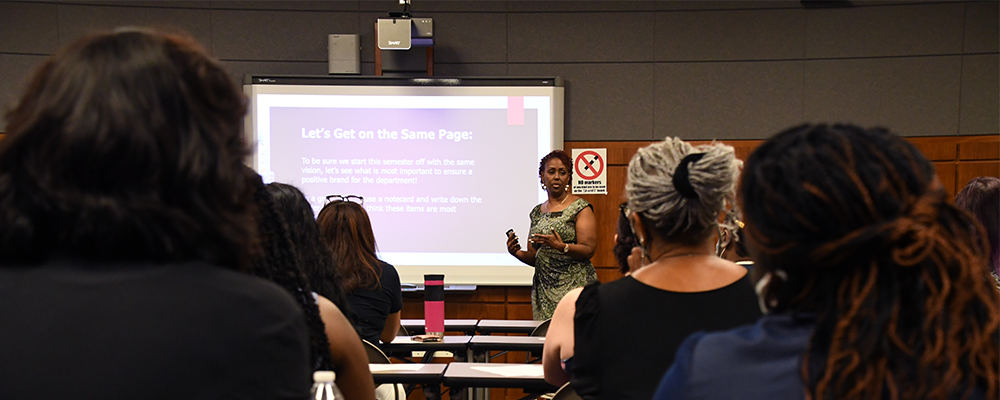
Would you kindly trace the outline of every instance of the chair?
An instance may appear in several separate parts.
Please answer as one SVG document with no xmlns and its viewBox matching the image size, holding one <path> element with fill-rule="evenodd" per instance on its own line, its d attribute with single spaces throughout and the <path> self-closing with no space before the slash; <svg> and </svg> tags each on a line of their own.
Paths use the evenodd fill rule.
<svg viewBox="0 0 1000 400">
<path fill-rule="evenodd" d="M 541 323 L 531 332 L 529 336 L 536 337 L 544 337 L 548 330 L 551 320 L 552 319 L 547 319 Z M 530 364 L 535 363 L 541 361 L 542 355 L 538 353 L 529 353 L 527 356 L 526 362 Z"/>
<path fill-rule="evenodd" d="M 546 335 L 548 329 L 552 319 L 547 319 L 541 323 L 535 328 L 532 331 L 529 336 L 542 337 Z"/>
<path fill-rule="evenodd" d="M 569 382 L 567 382 L 555 393 L 551 400 L 583 400 L 575 391 L 571 386 Z"/>
<path fill-rule="evenodd" d="M 362 339 L 363 345 L 370 364 L 387 364 L 391 363 L 389 357 L 383 352 L 377 346 L 366 340 Z M 397 400 L 406 400 L 406 393 L 401 384 L 383 384 L 376 387 L 376 393 L 390 391 L 384 387 L 391 385 L 392 388 L 393 398 Z"/>
</svg>

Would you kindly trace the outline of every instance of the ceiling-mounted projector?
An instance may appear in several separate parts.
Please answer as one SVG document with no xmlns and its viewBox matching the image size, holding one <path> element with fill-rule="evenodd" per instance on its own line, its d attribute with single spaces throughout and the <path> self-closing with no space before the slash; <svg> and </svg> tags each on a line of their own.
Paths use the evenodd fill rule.
<svg viewBox="0 0 1000 400">
<path fill-rule="evenodd" d="M 433 45 L 433 18 L 381 18 L 377 20 L 378 48 L 382 50 L 409 50 L 411 46 L 422 47 L 429 47 Z"/>
</svg>

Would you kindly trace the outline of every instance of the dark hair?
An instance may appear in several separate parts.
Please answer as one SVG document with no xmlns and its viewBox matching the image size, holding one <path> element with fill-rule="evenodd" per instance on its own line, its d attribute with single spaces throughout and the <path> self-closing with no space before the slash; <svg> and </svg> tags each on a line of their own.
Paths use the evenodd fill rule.
<svg viewBox="0 0 1000 400">
<path fill-rule="evenodd" d="M 571 158 L 568 153 L 562 150 L 553 150 L 541 159 L 539 165 L 539 178 L 543 178 L 546 164 L 553 159 L 557 159 L 561 161 L 568 170 L 569 176 L 573 176 L 573 163 Z"/>
<path fill-rule="evenodd" d="M 978 177 L 971 180 L 955 198 L 955 205 L 971 212 L 981 225 L 985 235 L 978 233 L 980 228 L 974 228 L 981 239 L 986 239 L 988 243 L 986 247 L 993 270 L 996 275 L 1000 275 L 1000 178 L 992 177 Z"/>
<path fill-rule="evenodd" d="M 296 257 L 296 246 L 291 237 L 289 227 L 274 200 L 263 183 L 259 175 L 248 169 L 247 174 L 252 176 L 254 187 L 253 200 L 256 206 L 257 230 L 259 239 L 256 254 L 251 264 L 251 273 L 256 276 L 273 282 L 284 288 L 296 301 L 304 313 L 309 332 L 312 364 L 314 370 L 332 370 L 333 366 L 329 343 L 312 289 L 305 274 L 299 266 Z"/>
<path fill-rule="evenodd" d="M 349 308 L 345 293 L 340 283 L 341 279 L 335 267 L 333 256 L 329 249 L 325 244 L 319 231 L 319 227 L 314 217 L 311 205 L 300 190 L 294 186 L 281 183 L 271 183 L 266 185 L 267 190 L 271 195 L 279 213 L 283 215 L 288 225 L 290 238 L 295 245 L 295 257 L 297 263 L 305 274 L 313 291 L 333 302 L 352 323 L 356 322 L 356 317 Z"/>
<path fill-rule="evenodd" d="M 324 206 L 317 218 L 324 241 L 333 253 L 337 268 L 342 278 L 344 290 L 349 294 L 358 289 L 379 287 L 381 269 L 378 265 L 379 261 L 376 255 L 376 244 L 369 217 L 363 207 L 356 203 L 348 201 L 333 201 Z"/>
<path fill-rule="evenodd" d="M 612 250 L 614 257 L 618 264 L 620 273 L 624 275 L 629 272 L 629 267 L 627 259 L 631 253 L 633 248 L 637 246 L 636 240 L 630 224 L 624 212 L 624 207 L 627 203 L 620 204 L 620 211 L 616 227 L 617 238 Z"/>
<path fill-rule="evenodd" d="M 815 314 L 816 326 L 801 366 L 807 399 L 874 398 L 923 399 L 958 399 L 984 387 L 990 396 L 997 393 L 999 359 L 997 306 L 1000 294 L 984 277 L 986 264 L 975 245 L 969 215 L 948 202 L 946 193 L 936 181 L 933 167 L 913 145 L 881 128 L 866 130 L 852 125 L 803 125 L 783 131 L 756 149 L 746 163 L 741 186 L 748 243 L 758 269 L 774 276 L 761 295 L 773 311 Z"/>
<path fill-rule="evenodd" d="M 35 72 L 18 104 L 7 114 L 7 134 L 0 145 L 0 264 L 37 263 L 54 254 L 95 260 L 168 261 L 200 260 L 237 269 L 246 268 L 252 236 L 249 193 L 241 174 L 248 149 L 241 134 L 247 100 L 221 66 L 190 38 L 135 29 L 90 35 L 61 50 L 42 64 Z"/>
</svg>

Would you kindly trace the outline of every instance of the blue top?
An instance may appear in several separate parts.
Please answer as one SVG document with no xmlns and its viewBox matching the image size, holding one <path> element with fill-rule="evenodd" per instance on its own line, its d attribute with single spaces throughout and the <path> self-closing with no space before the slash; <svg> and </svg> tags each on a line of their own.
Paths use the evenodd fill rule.
<svg viewBox="0 0 1000 400">
<path fill-rule="evenodd" d="M 677 351 L 674 363 L 663 378 L 654 396 L 654 400 L 681 399 L 735 399 L 748 400 L 803 399 L 805 390 L 801 375 L 801 360 L 808 347 L 813 328 L 813 319 L 788 315 L 768 315 L 759 319 L 757 323 L 724 332 L 710 333 L 699 332 L 688 337 Z"/>
<path fill-rule="evenodd" d="M 732 399 L 751 400 L 804 399 L 805 387 L 801 374 L 801 363 L 814 330 L 815 318 L 809 315 L 782 315 L 763 316 L 756 324 L 716 333 L 696 333 L 687 338 L 678 350 L 674 363 L 663 378 L 654 396 L 653 400 L 680 399 Z M 969 400 L 982 400 L 987 398 L 984 388 L 975 387 Z"/>
</svg>

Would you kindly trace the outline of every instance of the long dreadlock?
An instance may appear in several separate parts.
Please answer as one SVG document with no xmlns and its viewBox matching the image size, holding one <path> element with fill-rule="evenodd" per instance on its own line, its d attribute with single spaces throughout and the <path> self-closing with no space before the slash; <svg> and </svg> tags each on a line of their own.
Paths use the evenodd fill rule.
<svg viewBox="0 0 1000 400">
<path fill-rule="evenodd" d="M 258 252 L 251 263 L 251 274 L 275 283 L 287 290 L 293 297 L 302 309 L 309 329 L 311 356 L 314 370 L 333 370 L 329 341 L 326 336 L 324 323 L 321 319 L 318 307 L 312 293 L 308 280 L 296 262 L 293 242 L 290 238 L 288 227 L 282 215 L 278 212 L 274 201 L 264 185 L 259 175 L 248 171 L 254 190 L 253 198 L 257 208 L 258 236 Z"/>
<path fill-rule="evenodd" d="M 784 131 L 762 145 L 750 156 L 743 174 L 742 191 L 750 247 L 762 272 L 783 272 L 784 279 L 772 281 L 762 293 L 775 312 L 808 312 L 816 315 L 816 327 L 800 368 L 808 399 L 961 399 L 983 389 L 988 398 L 997 398 L 1000 362 L 998 339 L 1000 293 L 986 280 L 985 241 L 977 241 L 970 229 L 970 217 L 950 203 L 936 179 L 933 167 L 911 144 L 883 129 L 868 130 L 848 125 L 804 125 Z"/>
</svg>

